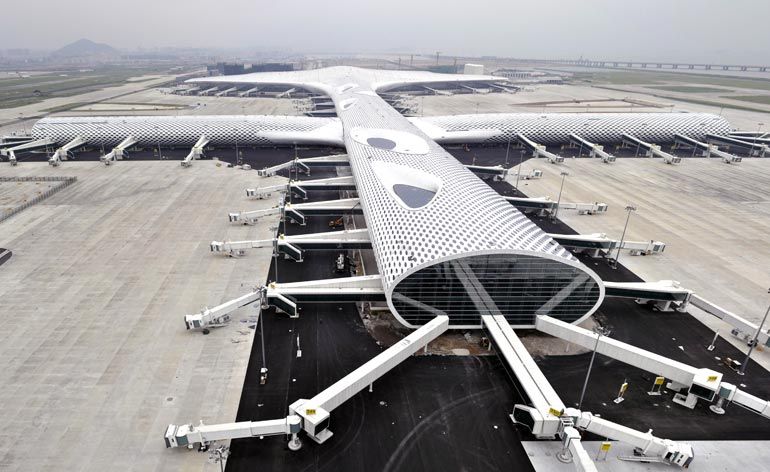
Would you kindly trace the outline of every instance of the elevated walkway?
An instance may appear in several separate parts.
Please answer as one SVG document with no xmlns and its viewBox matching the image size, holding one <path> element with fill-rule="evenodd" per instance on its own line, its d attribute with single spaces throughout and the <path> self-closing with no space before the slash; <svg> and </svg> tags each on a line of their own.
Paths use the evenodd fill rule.
<svg viewBox="0 0 770 472">
<path fill-rule="evenodd" d="M 509 203 L 513 204 L 516 208 L 525 213 L 536 213 L 543 216 L 556 214 L 557 206 L 559 211 L 564 210 L 575 210 L 581 215 L 592 215 L 606 213 L 608 206 L 606 203 L 595 202 L 591 203 L 572 203 L 564 202 L 558 203 L 546 197 L 536 197 L 530 198 L 503 196 Z"/>
<path fill-rule="evenodd" d="M 203 156 L 205 146 L 209 144 L 210 140 L 204 135 L 201 135 L 192 148 L 190 152 L 181 162 L 181 167 L 188 167 L 192 165 L 192 161 L 199 159 Z"/>
<path fill-rule="evenodd" d="M 564 158 L 546 150 L 546 146 L 535 142 L 521 133 L 516 135 L 517 141 L 532 152 L 532 157 L 541 158 L 546 158 L 551 163 L 563 163 Z"/>
<path fill-rule="evenodd" d="M 73 139 L 64 145 L 59 148 L 49 157 L 48 161 L 49 165 L 56 166 L 60 165 L 61 162 L 69 159 L 71 153 L 76 149 L 84 146 L 87 144 L 86 140 L 79 136 L 78 136 Z"/>
<path fill-rule="evenodd" d="M 16 154 L 22 152 L 27 152 L 42 149 L 47 149 L 56 145 L 56 140 L 45 138 L 47 139 L 40 139 L 15 145 L 7 148 L 0 149 L 0 155 L 8 158 L 11 165 L 17 165 L 18 162 Z"/>
<path fill-rule="evenodd" d="M 297 435 L 303 430 L 311 439 L 320 444 L 328 440 L 333 434 L 329 429 L 331 413 L 365 388 L 371 387 L 374 382 L 408 359 L 415 353 L 448 329 L 448 316 L 438 316 L 383 352 L 345 376 L 310 399 L 300 399 L 291 404 L 287 417 L 272 420 L 250 421 L 212 425 L 168 425 L 164 435 L 165 447 L 193 447 L 197 443 L 203 451 L 214 441 L 275 435 L 291 435 L 292 439 L 288 444 L 289 449 L 295 451 L 301 448 L 302 443 Z"/>
<path fill-rule="evenodd" d="M 636 147 L 638 152 L 639 148 L 643 150 L 646 157 L 659 157 L 663 159 L 666 164 L 677 164 L 681 162 L 681 158 L 666 152 L 662 151 L 660 146 L 656 144 L 652 144 L 642 140 L 634 136 L 624 133 L 622 136 L 622 142 L 625 147 Z"/>
<path fill-rule="evenodd" d="M 715 143 L 724 144 L 728 150 L 733 147 L 737 147 L 748 150 L 751 156 L 760 157 L 766 157 L 766 155 L 770 154 L 770 146 L 762 142 L 756 141 L 749 138 L 741 139 L 729 136 L 723 136 L 711 134 L 707 134 L 706 139 L 708 143 Z"/>
<path fill-rule="evenodd" d="M 262 217 L 279 214 L 283 214 L 287 219 L 304 226 L 308 216 L 353 214 L 363 214 L 359 198 L 351 198 L 349 199 L 344 199 L 315 202 L 294 204 L 288 204 L 267 209 L 263 209 L 251 211 L 234 212 L 228 213 L 229 222 L 239 222 L 245 224 L 253 224 Z"/>
<path fill-rule="evenodd" d="M 111 163 L 117 160 L 123 160 L 127 155 L 127 150 L 132 146 L 138 142 L 133 136 L 128 136 L 124 139 L 108 153 L 100 157 L 100 160 L 106 165 L 111 165 Z"/>
<path fill-rule="evenodd" d="M 589 149 L 589 156 L 601 158 L 602 162 L 607 163 L 611 163 L 617 160 L 615 156 L 605 151 L 604 150 L 603 146 L 591 142 L 583 138 L 576 134 L 570 134 L 569 138 L 572 145 L 580 148 L 579 155 L 582 155 L 582 149 L 585 148 Z"/>
<path fill-rule="evenodd" d="M 737 163 L 741 162 L 742 158 L 738 156 L 720 150 L 717 146 L 696 140 L 693 138 L 679 134 L 675 134 L 675 144 L 677 148 L 681 146 L 686 146 L 693 149 L 693 153 L 697 150 L 701 151 L 701 155 L 708 158 L 713 155 L 719 157 L 726 163 Z"/>
</svg>

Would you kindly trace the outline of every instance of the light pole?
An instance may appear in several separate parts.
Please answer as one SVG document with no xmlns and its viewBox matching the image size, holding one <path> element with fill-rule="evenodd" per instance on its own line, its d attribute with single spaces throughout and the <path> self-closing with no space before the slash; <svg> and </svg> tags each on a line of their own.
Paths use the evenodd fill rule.
<svg viewBox="0 0 770 472">
<path fill-rule="evenodd" d="M 520 155 L 520 159 L 519 164 L 517 169 L 516 180 L 516 185 L 515 187 L 518 193 L 519 190 L 518 188 L 519 186 L 519 180 L 521 172 L 521 168 L 523 161 L 523 156 L 526 150 L 522 149 L 521 148 Z"/>
<path fill-rule="evenodd" d="M 235 129 L 233 129 L 234 135 L 235 145 L 235 149 L 236 165 L 240 165 L 240 162 L 238 154 L 238 148 L 237 135 L 238 131 L 237 128 Z"/>
<path fill-rule="evenodd" d="M 752 152 L 754 151 L 753 147 L 755 147 L 757 138 L 760 136 L 760 131 L 761 129 L 764 125 L 764 123 L 758 123 L 757 133 L 755 136 L 753 141 Z"/>
<path fill-rule="evenodd" d="M 563 171 L 559 174 L 563 177 L 562 178 L 559 194 L 558 195 L 556 208 L 554 213 L 551 219 L 554 220 L 557 218 L 559 209 L 560 201 L 564 184 L 566 177 L 570 174 L 566 171 Z"/>
<path fill-rule="evenodd" d="M 769 305 L 764 316 L 762 321 L 758 328 L 752 341 L 749 348 L 747 355 L 738 372 L 739 375 L 744 375 L 746 366 L 750 359 L 752 352 L 758 341 L 759 336 L 767 318 L 770 313 L 770 305 Z M 768 289 L 768 293 L 770 293 L 770 289 Z"/>
<path fill-rule="evenodd" d="M 603 336 L 609 336 L 611 331 L 598 326 L 593 330 L 597 335 L 596 341 L 593 350 L 591 358 L 584 382 L 577 408 L 579 410 L 581 409 L 590 375 L 591 373 L 600 339 Z"/>
<path fill-rule="evenodd" d="M 511 138 L 509 135 L 508 139 L 506 151 L 505 160 L 505 165 L 507 168 L 508 164 L 508 160 L 510 148 L 510 144 Z"/>
<path fill-rule="evenodd" d="M 627 212 L 627 217 L 622 234 L 620 242 L 618 245 L 616 256 L 613 263 L 613 269 L 617 269 L 618 260 L 620 255 L 620 251 L 623 244 L 627 228 L 630 218 L 631 213 L 638 209 L 632 205 L 628 205 L 624 208 Z"/>
</svg>

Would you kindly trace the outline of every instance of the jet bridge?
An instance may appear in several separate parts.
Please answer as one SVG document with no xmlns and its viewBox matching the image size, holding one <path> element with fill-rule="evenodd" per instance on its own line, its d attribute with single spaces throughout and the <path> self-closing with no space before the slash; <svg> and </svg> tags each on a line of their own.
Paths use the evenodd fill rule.
<svg viewBox="0 0 770 472">
<path fill-rule="evenodd" d="M 251 96 L 251 94 L 255 93 L 258 91 L 258 87 L 252 87 L 248 89 L 238 93 L 238 96 L 243 97 L 247 97 Z"/>
<path fill-rule="evenodd" d="M 686 393 L 677 393 L 674 398 L 674 402 L 692 409 L 700 399 L 710 403 L 717 402 L 712 411 L 719 414 L 723 413 L 722 406 L 725 401 L 734 402 L 766 418 L 770 418 L 770 403 L 741 390 L 734 385 L 722 381 L 722 374 L 707 368 L 696 368 L 605 336 L 601 336 L 585 329 L 547 316 L 537 316 L 535 329 L 602 354 L 653 374 L 664 377 L 669 380 L 668 389 L 677 391 L 686 390 Z"/>
<path fill-rule="evenodd" d="M 537 158 L 544 157 L 551 163 L 560 163 L 564 161 L 563 157 L 552 153 L 546 150 L 546 146 L 533 141 L 522 134 L 517 134 L 516 138 L 520 143 L 531 151 L 532 151 L 532 156 Z"/>
<path fill-rule="evenodd" d="M 656 144 L 652 144 L 628 134 L 622 134 L 622 141 L 624 146 L 631 147 L 636 147 L 637 149 L 644 149 L 646 158 L 656 156 L 662 158 L 666 164 L 677 164 L 681 162 L 681 158 L 666 152 L 662 151 L 660 146 Z"/>
<path fill-rule="evenodd" d="M 748 137 L 745 139 L 738 139 L 734 137 L 710 134 L 706 134 L 706 139 L 709 144 L 713 142 L 725 144 L 729 149 L 734 146 L 749 150 L 750 156 L 761 157 L 766 157 L 767 154 L 770 154 L 770 146 L 761 142 L 751 141 Z"/>
<path fill-rule="evenodd" d="M 216 93 L 215 96 L 219 97 L 226 96 L 232 92 L 233 92 L 237 91 L 237 87 L 230 87 Z"/>
<path fill-rule="evenodd" d="M 289 161 L 273 166 L 261 169 L 257 171 L 259 176 L 264 177 L 274 176 L 279 171 L 290 168 L 296 164 L 298 170 L 310 174 L 310 167 L 326 167 L 347 166 L 351 165 L 347 154 L 340 154 L 338 155 L 332 155 L 308 158 L 297 159 Z"/>
<path fill-rule="evenodd" d="M 213 425 L 169 425 L 164 435 L 166 447 L 184 447 L 193 448 L 195 444 L 199 444 L 201 449 L 205 449 L 214 441 L 274 435 L 293 435 L 288 447 L 292 450 L 297 450 L 302 446 L 297 434 L 302 430 L 312 439 L 320 444 L 329 439 L 333 434 L 329 429 L 330 416 L 333 411 L 394 368 L 408 359 L 415 353 L 448 329 L 449 317 L 441 315 L 426 324 L 310 399 L 300 399 L 289 405 L 289 414 L 284 418 L 261 421 L 251 421 Z"/>
<path fill-rule="evenodd" d="M 585 147 L 585 148 L 589 149 L 589 157 L 597 157 L 601 158 L 602 162 L 607 163 L 615 162 L 616 158 L 615 156 L 606 152 L 602 146 L 591 142 L 583 138 L 576 134 L 570 134 L 569 137 L 571 143 L 575 146 L 579 146 L 581 149 Z"/>
<path fill-rule="evenodd" d="M 337 215 L 350 213 L 355 214 L 362 214 L 363 212 L 358 198 L 350 198 L 306 203 L 292 204 L 287 204 L 271 208 L 251 211 L 233 212 L 228 214 L 229 222 L 240 222 L 244 224 L 253 224 L 259 219 L 266 216 L 274 215 L 283 213 L 286 218 L 300 225 L 305 225 L 307 216 L 330 215 Z"/>
<path fill-rule="evenodd" d="M 500 181 L 505 179 L 508 175 L 509 169 L 504 168 L 500 165 L 492 166 L 488 166 L 466 165 L 465 167 L 472 172 L 476 174 L 483 179 L 492 177 L 496 181 Z"/>
<path fill-rule="evenodd" d="M 546 197 L 536 197 L 530 198 L 503 196 L 509 203 L 513 204 L 516 208 L 525 213 L 536 213 L 542 216 L 555 214 L 558 206 L 559 211 L 564 210 L 575 210 L 581 215 L 593 215 L 607 212 L 608 206 L 606 203 L 595 202 L 591 203 L 568 203 L 564 202 L 560 203 L 555 202 Z"/>
<path fill-rule="evenodd" d="M 440 90 L 427 86 L 423 85 L 422 87 L 426 90 L 434 94 L 434 95 L 451 96 L 453 95 L 453 93 L 449 91 Z"/>
<path fill-rule="evenodd" d="M 138 142 L 133 136 L 127 136 L 116 146 L 108 153 L 100 157 L 100 160 L 106 165 L 110 165 L 114 161 L 118 160 L 122 160 L 126 157 L 126 153 L 128 149 L 132 146 Z"/>
<path fill-rule="evenodd" d="M 287 90 L 276 95 L 276 98 L 288 98 L 290 97 L 292 93 L 296 92 L 297 89 L 295 88 L 291 88 Z"/>
<path fill-rule="evenodd" d="M 742 317 L 727 310 L 709 301 L 694 293 L 689 298 L 689 303 L 699 309 L 718 318 L 727 323 L 733 328 L 731 334 L 750 342 L 752 341 L 759 328 L 756 324 L 750 322 Z M 770 347 L 770 336 L 767 331 L 759 331 L 757 339 L 758 344 Z"/>
<path fill-rule="evenodd" d="M 222 326 L 230 320 L 230 314 L 237 309 L 252 303 L 261 301 L 264 296 L 264 289 L 260 287 L 256 287 L 251 292 L 231 300 L 225 302 L 212 308 L 205 307 L 201 312 L 193 315 L 186 315 L 184 319 L 187 330 L 203 329 Z"/>
<path fill-rule="evenodd" d="M 301 263 L 303 259 L 303 253 L 307 250 L 344 250 L 371 249 L 371 242 L 367 229 L 349 230 L 286 236 L 282 234 L 275 238 L 262 240 L 240 241 L 228 241 L 224 242 L 212 241 L 210 247 L 212 252 L 221 253 L 232 257 L 243 255 L 246 250 L 254 248 L 264 248 L 277 246 L 279 252 L 283 253 L 286 257 Z"/>
<path fill-rule="evenodd" d="M 666 246 L 663 242 L 651 240 L 649 241 L 623 241 L 607 238 L 605 233 L 595 233 L 586 235 L 550 234 L 551 237 L 563 246 L 571 248 L 580 252 L 584 252 L 589 251 L 593 257 L 599 257 L 619 248 L 630 251 L 630 255 L 650 255 L 664 252 Z"/>
<path fill-rule="evenodd" d="M 192 148 L 190 152 L 181 162 L 181 167 L 188 167 L 192 165 L 193 159 L 199 159 L 203 156 L 203 152 L 205 147 L 210 141 L 205 135 L 201 135 Z"/>
<path fill-rule="evenodd" d="M 69 142 L 64 145 L 56 150 L 48 160 L 49 165 L 56 166 L 60 165 L 61 162 L 68 160 L 69 155 L 73 150 L 83 146 L 87 143 L 82 137 L 78 136 Z"/>
<path fill-rule="evenodd" d="M 16 145 L 8 148 L 0 149 L 0 155 L 8 158 L 11 165 L 17 165 L 17 160 L 16 153 L 48 148 L 57 144 L 54 140 L 45 138 L 47 139 L 40 139 Z"/>
<path fill-rule="evenodd" d="M 295 261 L 302 261 L 302 252 L 309 250 L 344 250 L 371 249 L 371 243 L 367 228 L 354 230 L 336 231 L 287 236 L 282 234 L 277 238 L 261 240 L 233 241 L 224 242 L 212 241 L 210 246 L 211 251 L 233 257 L 243 255 L 247 249 L 270 247 L 277 243 L 279 251 Z M 579 235 L 549 234 L 550 237 L 563 246 L 579 250 L 586 250 L 593 251 L 593 256 L 598 257 L 618 248 L 629 250 L 632 255 L 649 255 L 664 252 L 666 244 L 659 241 L 623 241 L 622 246 L 618 240 L 609 239 L 603 232 L 589 235 Z"/>
<path fill-rule="evenodd" d="M 679 282 L 671 280 L 663 280 L 656 282 L 604 282 L 605 290 L 605 296 L 611 297 L 628 298 L 634 298 L 638 304 L 653 304 L 659 311 L 670 311 L 673 304 L 680 311 L 684 311 L 690 301 L 693 291 L 688 289 L 683 288 Z"/>
<path fill-rule="evenodd" d="M 200 96 L 207 96 L 211 94 L 216 92 L 218 89 L 219 88 L 215 86 L 204 90 L 202 90 L 197 94 Z"/>
<path fill-rule="evenodd" d="M 627 443 L 643 450 L 644 460 L 655 461 L 687 467 L 694 457 L 692 449 L 689 445 L 655 437 L 650 432 L 644 433 L 594 416 L 590 413 L 566 407 L 513 330 L 503 316 L 482 315 L 482 322 L 485 329 L 500 355 L 523 389 L 532 406 L 519 404 L 515 405 L 511 418 L 514 423 L 524 425 L 537 437 L 543 439 L 551 439 L 558 435 L 562 442 L 564 449 L 570 451 L 576 470 L 583 471 L 593 471 L 597 470 L 595 465 L 582 446 L 579 430 L 584 430 L 611 439 Z M 563 451 L 559 460 L 569 459 L 562 456 Z"/>
<path fill-rule="evenodd" d="M 686 146 L 692 148 L 694 153 L 696 150 L 700 150 L 703 157 L 710 157 L 713 155 L 721 158 L 726 163 L 737 163 L 742 161 L 741 157 L 722 151 L 715 145 L 699 141 L 695 139 L 679 134 L 675 134 L 675 143 L 677 147 L 682 146 Z"/>
<path fill-rule="evenodd" d="M 306 200 L 310 191 L 327 191 L 356 190 L 356 185 L 353 176 L 336 177 L 323 179 L 307 180 L 292 180 L 287 184 L 282 187 L 288 188 L 292 194 Z M 256 197 L 261 199 L 266 198 L 264 195 L 271 195 L 273 187 L 252 189 L 246 189 L 247 197 Z"/>
</svg>

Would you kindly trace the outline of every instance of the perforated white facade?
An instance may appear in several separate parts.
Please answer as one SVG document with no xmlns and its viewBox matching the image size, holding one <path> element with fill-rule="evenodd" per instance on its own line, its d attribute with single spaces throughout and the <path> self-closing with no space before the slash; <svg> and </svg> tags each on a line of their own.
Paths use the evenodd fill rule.
<svg viewBox="0 0 770 472">
<path fill-rule="evenodd" d="M 41 119 L 32 127 L 32 134 L 37 139 L 48 138 L 64 144 L 79 135 L 91 144 L 116 145 L 128 136 L 134 137 L 139 144 L 191 146 L 204 134 L 212 145 L 233 145 L 237 143 L 245 145 L 301 144 L 342 145 L 341 137 L 342 133 L 340 121 L 334 118 L 316 118 L 299 116 L 241 115 L 222 115 L 218 116 L 134 116 L 112 117 L 54 117 Z"/>
<path fill-rule="evenodd" d="M 731 130 L 729 122 L 721 116 L 704 113 L 549 113 L 545 114 L 529 113 L 512 113 L 508 114 L 482 114 L 409 118 L 415 125 L 437 142 L 446 143 L 486 142 L 493 143 L 505 143 L 510 139 L 515 140 L 516 134 L 522 134 L 541 144 L 561 144 L 569 142 L 569 135 L 573 133 L 593 142 L 602 143 L 620 143 L 622 134 L 630 134 L 645 141 L 655 143 L 673 143 L 675 134 L 681 134 L 704 142 L 706 134 L 727 135 Z"/>
<path fill-rule="evenodd" d="M 481 314 L 504 310 L 489 300 L 491 267 L 531 267 L 520 274 L 521 290 L 501 302 L 507 306 L 517 297 L 525 297 L 528 281 L 544 276 L 560 283 L 528 298 L 539 302 L 527 314 L 527 319 L 508 317 L 514 325 L 530 326 L 539 310 L 559 315 L 555 307 L 578 291 L 583 302 L 569 320 L 581 319 L 595 310 L 603 297 L 604 289 L 598 277 L 436 143 L 378 96 L 375 90 L 407 83 L 458 80 L 499 80 L 495 78 L 461 75 L 453 76 L 425 73 L 408 73 L 404 76 L 401 71 L 379 71 L 342 67 L 303 72 L 257 74 L 197 80 L 201 82 L 254 83 L 285 83 L 322 91 L 332 98 L 343 126 L 344 139 L 389 305 L 403 323 L 413 326 L 453 307 L 452 297 L 464 297 L 477 305 L 463 307 L 474 311 L 475 317 L 449 311 L 450 322 L 457 326 L 479 326 Z M 399 284 L 413 276 L 422 277 L 431 272 L 430 280 L 451 285 L 440 303 L 435 303 L 435 293 L 423 299 L 412 290 L 398 290 Z M 568 274 L 560 278 L 546 272 L 545 265 Z M 451 273 L 436 268 L 445 261 L 452 261 Z M 401 316 L 407 311 L 416 313 L 412 317 Z"/>
</svg>

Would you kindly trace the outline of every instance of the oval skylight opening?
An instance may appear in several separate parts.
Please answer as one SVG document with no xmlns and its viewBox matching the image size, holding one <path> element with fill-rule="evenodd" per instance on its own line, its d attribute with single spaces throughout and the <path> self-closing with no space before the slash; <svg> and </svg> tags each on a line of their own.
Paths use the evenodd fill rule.
<svg viewBox="0 0 770 472">
<path fill-rule="evenodd" d="M 390 162 L 372 161 L 370 164 L 377 178 L 389 194 L 398 204 L 407 209 L 414 210 L 422 209 L 430 204 L 441 190 L 443 181 L 437 176 L 416 168 Z"/>
<path fill-rule="evenodd" d="M 431 190 L 406 184 L 394 184 L 392 188 L 393 192 L 405 204 L 411 208 L 419 208 L 428 204 L 436 194 L 436 191 Z"/>
<path fill-rule="evenodd" d="M 377 137 L 371 137 L 367 139 L 367 144 L 373 147 L 386 150 L 393 150 L 396 146 L 396 142 L 389 139 Z"/>
<path fill-rule="evenodd" d="M 428 142 L 419 136 L 408 132 L 389 129 L 384 129 L 355 127 L 350 131 L 350 135 L 356 142 L 371 148 L 405 154 L 419 155 L 423 155 L 428 153 L 430 149 Z"/>
</svg>

